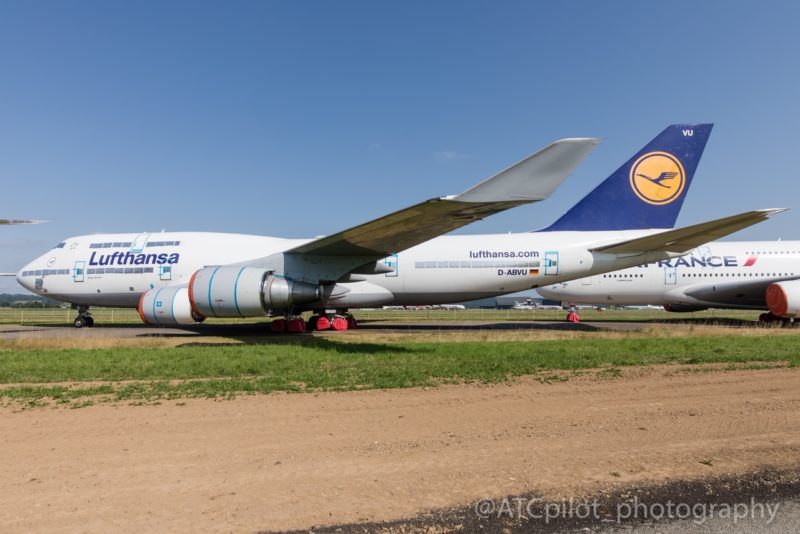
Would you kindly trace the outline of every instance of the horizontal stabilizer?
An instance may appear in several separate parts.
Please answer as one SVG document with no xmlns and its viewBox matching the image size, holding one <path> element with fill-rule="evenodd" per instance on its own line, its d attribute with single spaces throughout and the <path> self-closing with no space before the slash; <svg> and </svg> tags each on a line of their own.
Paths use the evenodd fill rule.
<svg viewBox="0 0 800 534">
<path fill-rule="evenodd" d="M 776 214 L 787 210 L 787 208 L 754 210 L 752 211 L 708 222 L 649 235 L 643 237 L 606 245 L 591 249 L 589 251 L 613 254 L 639 254 L 647 252 L 663 252 L 681 254 L 688 252 L 692 249 L 763 221 Z"/>
<path fill-rule="evenodd" d="M 15 277 L 16 275 L 16 273 L 0 273 L 0 277 Z"/>
<path fill-rule="evenodd" d="M 458 195 L 432 199 L 323 238 L 306 243 L 287 252 L 291 254 L 308 254 L 330 256 L 354 256 L 379 259 L 414 246 L 467 225 L 475 221 L 514 207 L 542 200 L 548 197 L 592 150 L 600 142 L 593 138 L 559 140 L 505 170 Z"/>
</svg>

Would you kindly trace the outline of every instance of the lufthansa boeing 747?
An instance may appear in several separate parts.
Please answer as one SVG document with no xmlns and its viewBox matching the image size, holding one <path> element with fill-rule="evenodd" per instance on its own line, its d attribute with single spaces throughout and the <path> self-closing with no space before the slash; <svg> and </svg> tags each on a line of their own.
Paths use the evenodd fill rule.
<svg viewBox="0 0 800 534">
<path fill-rule="evenodd" d="M 599 143 L 595 138 L 565 139 L 554 143 L 461 194 L 436 198 L 319 239 L 287 239 L 249 235 L 186 232 L 91 235 L 69 237 L 19 271 L 17 281 L 32 292 L 71 303 L 80 310 L 74 326 L 91 326 L 90 305 L 136 307 L 143 321 L 155 325 L 189 325 L 211 317 L 276 317 L 271 328 L 276 331 L 355 327 L 349 308 L 452 303 L 504 294 L 678 257 L 703 244 L 759 222 L 782 210 L 759 210 L 672 230 L 712 129 L 712 124 L 671 125 L 551 226 L 540 231 L 508 234 L 442 236 L 474 221 L 508 209 L 545 199 Z M 315 312 L 307 324 L 299 314 L 310 309 Z"/>
</svg>

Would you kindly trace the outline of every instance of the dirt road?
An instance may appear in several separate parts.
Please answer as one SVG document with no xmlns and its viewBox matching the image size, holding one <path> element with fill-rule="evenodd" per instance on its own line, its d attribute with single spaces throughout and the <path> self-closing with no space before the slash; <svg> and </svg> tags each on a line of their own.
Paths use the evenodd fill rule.
<svg viewBox="0 0 800 534">
<path fill-rule="evenodd" d="M 464 505 L 478 499 L 537 491 L 553 498 L 601 491 L 619 484 L 746 472 L 767 466 L 784 467 L 800 462 L 800 369 L 689 372 L 672 366 L 627 371 L 622 378 L 587 377 L 546 384 L 527 379 L 496 386 L 445 386 L 433 389 L 254 396 L 228 401 L 198 400 L 168 401 L 156 406 L 101 405 L 78 409 L 43 408 L 23 411 L 5 407 L 0 416 L 0 531 L 106 531 L 114 529 L 145 531 L 236 531 L 305 528 L 315 525 L 398 519 L 436 508 Z"/>
</svg>

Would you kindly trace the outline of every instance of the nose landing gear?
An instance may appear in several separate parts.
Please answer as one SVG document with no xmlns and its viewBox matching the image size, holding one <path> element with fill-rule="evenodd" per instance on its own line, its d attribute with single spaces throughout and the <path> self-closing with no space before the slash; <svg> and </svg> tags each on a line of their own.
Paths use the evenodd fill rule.
<svg viewBox="0 0 800 534">
<path fill-rule="evenodd" d="M 94 321 L 90 314 L 89 310 L 89 306 L 82 305 L 77 307 L 78 311 L 78 316 L 73 322 L 73 324 L 76 328 L 91 327 L 94 325 Z"/>
</svg>

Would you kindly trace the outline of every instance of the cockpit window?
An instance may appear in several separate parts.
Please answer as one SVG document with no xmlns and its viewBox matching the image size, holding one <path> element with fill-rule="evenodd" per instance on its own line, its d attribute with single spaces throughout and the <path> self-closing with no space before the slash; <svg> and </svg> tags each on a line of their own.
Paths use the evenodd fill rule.
<svg viewBox="0 0 800 534">
<path fill-rule="evenodd" d="M 65 244 L 65 242 L 62 242 L 60 243 L 53 248 L 56 249 L 64 248 Z"/>
</svg>

